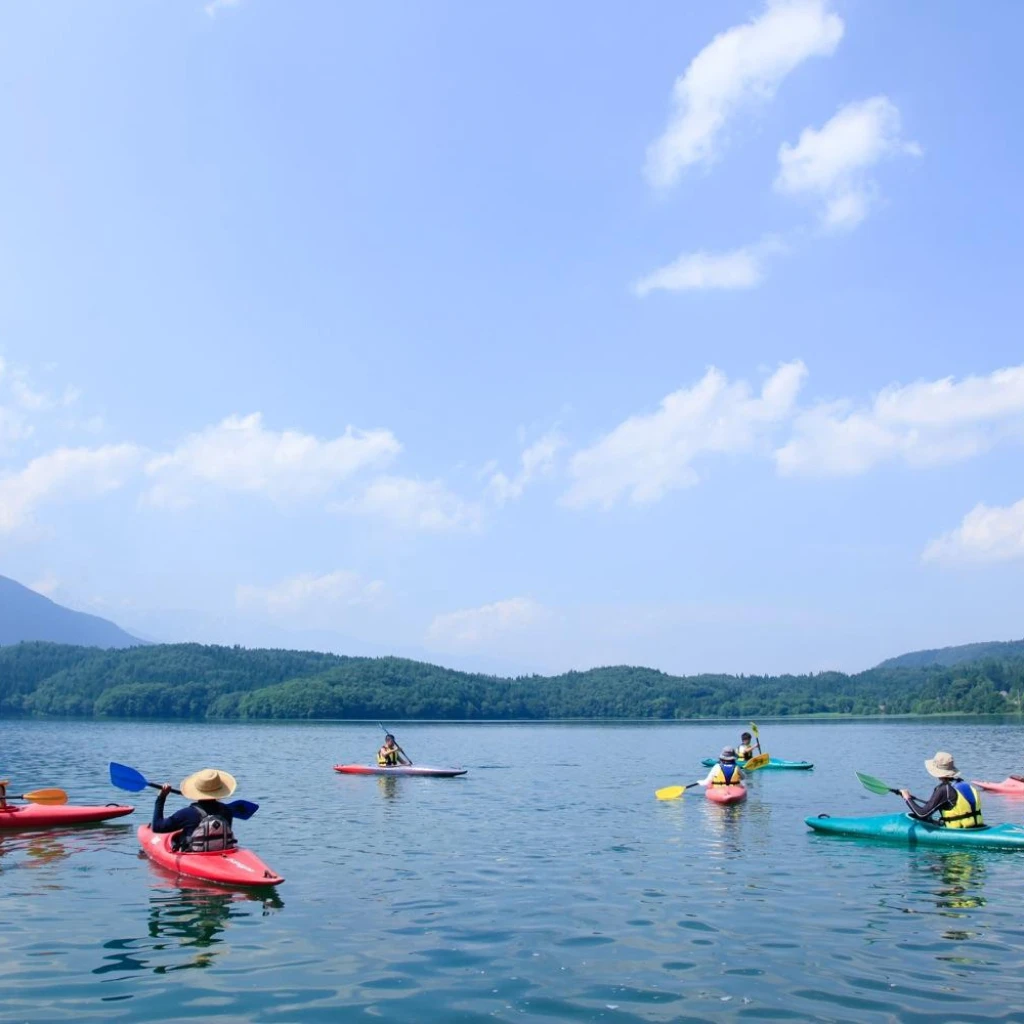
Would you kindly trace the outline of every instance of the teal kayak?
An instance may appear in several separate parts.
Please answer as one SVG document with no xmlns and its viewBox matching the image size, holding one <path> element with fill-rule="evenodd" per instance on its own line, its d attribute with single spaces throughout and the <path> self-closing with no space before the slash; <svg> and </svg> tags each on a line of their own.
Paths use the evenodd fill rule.
<svg viewBox="0 0 1024 1024">
<path fill-rule="evenodd" d="M 814 767 L 813 763 L 805 761 L 791 761 L 770 757 L 768 763 L 762 766 L 761 771 L 772 769 L 808 770 Z M 706 767 L 711 767 L 717 763 L 717 759 L 711 758 L 704 758 L 701 763 Z M 742 759 L 736 762 L 742 769 L 745 763 Z"/>
<path fill-rule="evenodd" d="M 916 845 L 1005 849 L 1024 849 L 1024 826 L 1013 824 L 1002 824 L 974 829 L 956 829 L 917 820 L 904 813 L 866 817 L 831 817 L 827 815 L 813 816 L 805 819 L 807 826 L 818 832 Z"/>
</svg>

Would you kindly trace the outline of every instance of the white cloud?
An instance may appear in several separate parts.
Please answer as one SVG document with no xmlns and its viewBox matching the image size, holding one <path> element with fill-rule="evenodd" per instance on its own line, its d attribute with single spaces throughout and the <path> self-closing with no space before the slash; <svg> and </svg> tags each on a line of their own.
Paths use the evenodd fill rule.
<svg viewBox="0 0 1024 1024">
<path fill-rule="evenodd" d="M 554 469 L 555 459 L 559 450 L 565 445 L 565 439 L 558 433 L 553 431 L 546 434 L 524 450 L 521 454 L 519 472 L 511 479 L 499 471 L 492 473 L 487 484 L 496 502 L 501 505 L 508 501 L 520 498 L 526 487 L 538 477 L 550 475 Z"/>
<path fill-rule="evenodd" d="M 46 597 L 51 598 L 59 590 L 61 585 L 60 581 L 52 571 L 46 571 L 41 578 L 28 584 L 30 589 Z"/>
<path fill-rule="evenodd" d="M 886 461 L 901 461 L 916 467 L 956 461 L 984 452 L 1004 440 L 1020 440 L 1024 435 L 1024 365 L 998 370 L 984 377 L 969 377 L 957 383 L 952 377 L 903 386 L 893 385 L 881 391 L 869 405 L 858 407 L 847 401 L 820 404 L 796 417 L 792 439 L 775 452 L 776 465 L 781 474 L 856 475 Z"/>
<path fill-rule="evenodd" d="M 529 598 L 517 597 L 478 607 L 437 615 L 429 626 L 426 637 L 428 644 L 437 649 L 449 649 L 460 650 L 485 648 L 519 634 L 547 618 L 548 612 L 543 606 Z"/>
<path fill-rule="evenodd" d="M 87 498 L 97 496 L 120 487 L 137 468 L 142 458 L 142 449 L 132 443 L 90 448 L 60 448 L 32 460 L 20 471 L 0 476 L 0 533 L 9 532 L 31 522 L 35 510 L 40 504 L 74 498 Z"/>
<path fill-rule="evenodd" d="M 337 570 L 323 575 L 304 573 L 268 586 L 241 584 L 236 587 L 236 604 L 240 609 L 260 611 L 273 619 L 290 620 L 300 618 L 307 625 L 311 614 L 319 620 L 333 616 L 341 609 L 372 603 L 385 588 L 382 580 L 367 581 L 359 573 L 348 570 Z"/>
<path fill-rule="evenodd" d="M 633 291 L 640 298 L 655 290 L 680 291 L 717 289 L 722 290 L 746 289 L 760 285 L 764 276 L 761 253 L 756 247 L 745 247 L 722 253 L 710 253 L 703 251 L 683 254 L 673 262 L 656 270 L 634 284 Z"/>
<path fill-rule="evenodd" d="M 824 201 L 823 222 L 827 228 L 846 229 L 853 228 L 865 218 L 878 188 L 866 172 L 881 160 L 903 154 L 919 156 L 923 152 L 917 143 L 904 141 L 901 137 L 901 120 L 899 111 L 886 96 L 877 96 L 843 106 L 821 129 L 805 128 L 795 146 L 783 143 L 778 152 L 779 171 L 774 184 L 778 191 L 790 194 L 810 194 Z"/>
<path fill-rule="evenodd" d="M 752 21 L 731 28 L 715 37 L 694 59 L 673 86 L 671 116 L 663 134 L 648 148 L 646 174 L 651 183 L 660 189 L 673 185 L 684 168 L 696 163 L 710 163 L 717 154 L 719 136 L 730 117 L 753 100 L 770 100 L 785 77 L 809 57 L 831 55 L 843 35 L 843 21 L 830 11 L 825 0 L 770 0 L 764 12 Z"/>
<path fill-rule="evenodd" d="M 198 490 L 210 486 L 233 492 L 258 493 L 274 499 L 305 498 L 326 493 L 362 469 L 385 464 L 402 449 L 392 432 L 382 429 L 362 431 L 348 427 L 340 437 L 323 441 L 312 435 L 287 430 L 281 432 L 265 429 L 259 412 L 246 416 L 229 416 L 219 424 L 191 435 L 171 453 L 152 458 L 145 470 L 155 480 L 147 499 L 157 505 L 183 506 L 192 503 Z"/>
<path fill-rule="evenodd" d="M 609 507 L 625 495 L 632 504 L 656 502 L 671 490 L 693 485 L 699 478 L 692 464 L 704 454 L 749 452 L 765 441 L 781 422 L 790 417 L 807 369 L 800 360 L 781 365 L 764 383 L 760 396 L 754 396 L 747 382 L 729 383 L 723 373 L 712 367 L 694 387 L 681 389 L 666 396 L 656 412 L 630 417 L 591 447 L 575 453 L 570 463 L 571 487 L 561 501 L 575 508 L 593 504 Z"/>
<path fill-rule="evenodd" d="M 335 507 L 339 511 L 361 515 L 402 529 L 438 532 L 467 528 L 473 529 L 479 526 L 481 511 L 479 505 L 465 501 L 447 489 L 441 480 L 423 481 L 409 478 L 384 476 L 369 483 L 357 497 L 338 503 Z"/>
<path fill-rule="evenodd" d="M 242 0 L 210 0 L 205 4 L 204 9 L 205 13 L 211 18 L 216 16 L 219 11 L 237 7 L 241 5 Z"/>
<path fill-rule="evenodd" d="M 924 560 L 950 563 L 965 562 L 998 562 L 1024 558 L 1024 499 L 1008 507 L 990 507 L 980 503 L 964 517 L 959 527 L 930 542 L 923 554 Z"/>
</svg>

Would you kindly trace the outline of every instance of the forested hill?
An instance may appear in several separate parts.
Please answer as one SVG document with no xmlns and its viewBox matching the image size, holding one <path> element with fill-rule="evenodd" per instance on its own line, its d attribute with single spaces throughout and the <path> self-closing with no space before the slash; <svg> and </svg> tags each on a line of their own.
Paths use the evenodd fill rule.
<svg viewBox="0 0 1024 1024">
<path fill-rule="evenodd" d="M 991 658 L 1002 660 L 1024 659 L 1024 640 L 1002 642 L 998 641 L 974 643 L 943 648 L 910 652 L 884 661 L 876 668 L 889 669 L 898 667 L 917 668 L 936 665 L 949 666 Z"/>
<path fill-rule="evenodd" d="M 0 648 L 0 715 L 213 719 L 502 719 L 746 717 L 824 713 L 886 714 L 954 712 L 980 713 L 1019 712 L 1024 694 L 1024 658 L 982 661 L 950 667 L 879 667 L 853 676 L 837 673 L 777 677 L 709 675 L 677 678 L 655 670 L 620 666 L 547 677 L 532 676 L 510 679 L 461 672 L 398 658 L 355 658 L 310 652 L 233 648 L 187 644 L 107 650 L 33 642 Z"/>
<path fill-rule="evenodd" d="M 120 648 L 143 643 L 106 619 L 67 608 L 7 577 L 0 576 L 0 645 L 12 644 L 28 640 L 40 640 L 61 643 Z"/>
</svg>

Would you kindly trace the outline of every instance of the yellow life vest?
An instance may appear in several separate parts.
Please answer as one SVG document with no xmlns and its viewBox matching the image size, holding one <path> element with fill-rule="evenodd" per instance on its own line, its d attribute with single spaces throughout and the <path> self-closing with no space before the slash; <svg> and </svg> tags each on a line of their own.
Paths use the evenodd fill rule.
<svg viewBox="0 0 1024 1024">
<path fill-rule="evenodd" d="M 980 798 L 977 790 L 967 782 L 961 781 L 955 781 L 950 783 L 957 794 L 957 801 L 953 808 L 946 810 L 940 810 L 940 816 L 945 826 L 949 828 L 970 828 L 979 827 L 984 824 L 981 811 Z"/>
<path fill-rule="evenodd" d="M 736 748 L 737 758 L 744 761 L 748 760 L 754 756 L 754 747 L 746 745 L 742 745 Z"/>
<path fill-rule="evenodd" d="M 729 777 L 726 776 L 723 764 L 717 763 L 712 770 L 711 775 L 711 785 L 736 785 L 742 780 L 742 774 L 738 766 L 734 764 L 728 766 L 730 769 Z"/>
<path fill-rule="evenodd" d="M 398 764 L 398 751 L 396 747 L 389 750 L 384 746 L 378 751 L 377 760 L 379 766 L 393 766 Z"/>
</svg>

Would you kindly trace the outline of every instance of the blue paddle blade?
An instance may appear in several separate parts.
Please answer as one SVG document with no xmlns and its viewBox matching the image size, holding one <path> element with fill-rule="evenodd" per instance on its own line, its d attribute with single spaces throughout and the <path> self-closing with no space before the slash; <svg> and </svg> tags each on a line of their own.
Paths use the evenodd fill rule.
<svg viewBox="0 0 1024 1024">
<path fill-rule="evenodd" d="M 117 787 L 132 792 L 138 792 L 144 790 L 147 786 L 147 781 L 141 773 L 131 767 L 114 762 L 110 762 L 109 766 L 111 782 Z"/>
<path fill-rule="evenodd" d="M 225 805 L 230 808 L 233 816 L 242 820 L 248 820 L 260 809 L 257 803 L 239 799 L 231 802 Z"/>
</svg>

